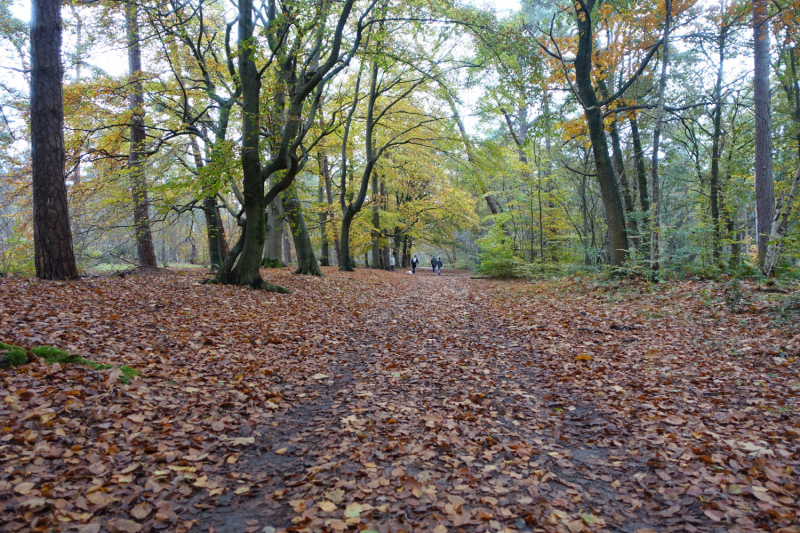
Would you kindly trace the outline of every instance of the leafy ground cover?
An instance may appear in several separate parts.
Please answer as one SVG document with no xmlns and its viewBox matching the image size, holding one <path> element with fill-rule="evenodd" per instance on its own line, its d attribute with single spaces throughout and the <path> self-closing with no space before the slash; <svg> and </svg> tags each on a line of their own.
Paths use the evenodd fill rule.
<svg viewBox="0 0 800 533">
<path fill-rule="evenodd" d="M 92 277 L 73 283 L 43 283 L 29 278 L 0 278 L 0 341 L 20 346 L 51 345 L 112 368 L 42 361 L 0 371 L 0 524 L 4 531 L 380 531 L 477 531 L 768 531 L 797 532 L 800 417 L 798 292 L 774 292 L 743 283 L 682 282 L 654 287 L 643 283 L 598 283 L 577 278 L 544 284 L 364 270 L 345 274 L 326 267 L 324 279 L 293 276 L 284 269 L 262 270 L 265 280 L 292 289 L 288 296 L 200 283 L 200 273 L 183 271 L 115 278 Z M 140 371 L 127 385 L 118 379 L 122 364 Z"/>
</svg>

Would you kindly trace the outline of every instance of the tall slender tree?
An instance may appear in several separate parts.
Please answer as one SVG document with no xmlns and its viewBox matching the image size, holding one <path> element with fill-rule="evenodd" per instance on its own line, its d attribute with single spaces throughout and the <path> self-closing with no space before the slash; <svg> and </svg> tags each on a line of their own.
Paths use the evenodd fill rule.
<svg viewBox="0 0 800 533">
<path fill-rule="evenodd" d="M 130 82 L 130 146 L 128 167 L 134 206 L 134 222 L 138 259 L 140 266 L 152 268 L 157 267 L 149 216 L 149 208 L 146 176 L 144 167 L 146 156 L 145 150 L 146 136 L 144 120 L 144 93 L 142 81 L 141 44 L 140 40 L 137 7 L 135 3 L 128 3 L 125 8 Z"/>
<path fill-rule="evenodd" d="M 660 220 L 659 216 L 660 204 L 660 188 L 658 171 L 660 138 L 664 125 L 664 112 L 665 92 L 669 59 L 669 41 L 672 19 L 672 0 L 665 0 L 665 16 L 662 58 L 657 101 L 656 122 L 653 141 L 650 190 L 652 195 L 651 223 L 650 252 L 651 266 L 654 271 L 659 269 L 660 255 L 659 241 L 660 235 Z"/>
<path fill-rule="evenodd" d="M 755 116 L 755 178 L 758 263 L 763 267 L 772 224 L 774 216 L 774 190 L 772 174 L 773 169 L 771 119 L 771 99 L 769 83 L 770 77 L 770 51 L 769 22 L 767 10 L 768 5 L 767 0 L 753 0 L 754 74 L 753 92 Z"/>
<path fill-rule="evenodd" d="M 62 85 L 61 43 L 62 39 L 61 0 L 33 0 L 30 25 L 31 49 L 30 105 L 35 263 L 37 277 L 44 279 L 75 279 L 79 277 L 76 264 L 70 227 L 65 174 L 65 158 L 63 128 L 64 123 Z"/>
</svg>

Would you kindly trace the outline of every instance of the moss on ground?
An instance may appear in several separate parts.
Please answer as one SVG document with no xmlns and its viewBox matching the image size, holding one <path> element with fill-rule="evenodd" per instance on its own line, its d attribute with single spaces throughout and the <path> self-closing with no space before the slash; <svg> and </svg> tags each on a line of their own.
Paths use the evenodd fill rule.
<svg viewBox="0 0 800 533">
<path fill-rule="evenodd" d="M 19 366 L 28 363 L 28 357 L 24 349 L 18 346 L 0 342 L 0 368 L 6 368 Z"/>
<path fill-rule="evenodd" d="M 94 361 L 87 359 L 79 355 L 71 354 L 57 347 L 44 345 L 45 346 L 34 347 L 31 351 L 35 356 L 40 358 L 50 365 L 57 363 L 64 364 L 79 364 L 88 366 L 96 370 L 114 369 L 115 365 L 98 363 Z M 5 344 L 0 342 L 0 352 L 6 349 L 5 361 L 10 362 L 12 366 L 16 366 L 26 363 L 28 359 L 24 350 L 17 346 Z M 128 384 L 132 378 L 141 375 L 140 371 L 125 365 L 118 367 L 122 373 L 119 379 L 124 383 Z M 11 354 L 18 358 L 20 353 L 24 359 L 22 363 L 14 364 L 11 359 Z"/>
</svg>

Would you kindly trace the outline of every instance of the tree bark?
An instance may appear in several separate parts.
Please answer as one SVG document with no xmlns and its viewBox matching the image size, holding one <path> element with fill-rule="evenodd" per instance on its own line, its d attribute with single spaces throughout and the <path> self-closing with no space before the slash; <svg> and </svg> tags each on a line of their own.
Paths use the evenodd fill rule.
<svg viewBox="0 0 800 533">
<path fill-rule="evenodd" d="M 660 204 L 660 190 L 658 170 L 660 136 L 664 125 L 664 94 L 666 85 L 669 54 L 669 42 L 672 14 L 672 0 L 665 0 L 665 17 L 664 38 L 662 54 L 661 74 L 659 82 L 656 124 L 654 133 L 653 146 L 650 189 L 652 193 L 652 210 L 650 224 L 650 244 L 651 266 L 654 271 L 660 270 L 660 254 L 659 241 L 660 235 L 660 220 L 659 216 Z"/>
<path fill-rule="evenodd" d="M 622 191 L 626 216 L 627 229 L 630 231 L 629 236 L 636 247 L 639 247 L 639 232 L 637 222 L 634 216 L 635 208 L 629 185 L 622 152 L 618 126 L 617 115 L 613 114 L 611 123 L 609 125 L 609 132 L 612 142 L 612 165 Z M 605 83 L 602 79 L 599 84 L 599 86 L 607 98 L 608 91 Z"/>
<path fill-rule="evenodd" d="M 215 270 L 220 267 L 224 258 L 220 245 L 221 239 L 219 228 L 220 228 L 220 222 L 217 216 L 218 212 L 216 205 L 216 199 L 213 197 L 206 197 L 203 201 L 203 209 L 207 226 L 207 236 L 209 255 L 209 259 L 210 267 Z"/>
<path fill-rule="evenodd" d="M 328 238 L 326 234 L 327 220 L 327 210 L 320 210 L 319 217 L 320 233 L 321 241 L 320 258 L 319 260 L 320 266 L 330 266 L 329 253 L 330 255 Z M 317 203 L 320 205 L 324 203 L 324 183 L 320 183 L 318 189 Z"/>
<path fill-rule="evenodd" d="M 259 270 L 265 241 L 265 194 L 259 155 L 260 123 L 260 101 L 261 79 L 254 60 L 254 51 L 251 42 L 255 26 L 252 18 L 253 8 L 253 0 L 239 0 L 238 5 L 239 18 L 238 25 L 239 58 L 238 71 L 241 86 L 242 100 L 242 145 L 241 160 L 243 175 L 243 188 L 245 219 L 243 229 L 243 238 L 242 249 L 237 263 L 231 272 L 223 279 L 217 278 L 221 282 L 271 290 L 273 289 L 261 279 Z"/>
<path fill-rule="evenodd" d="M 769 28 L 767 13 L 767 0 L 753 0 L 754 72 L 754 77 L 755 141 L 755 181 L 758 261 L 760 266 L 764 266 L 771 227 L 774 216 L 774 193 L 772 173 L 771 100 L 769 83 L 770 71 L 770 51 Z"/>
<path fill-rule="evenodd" d="M 793 202 L 798 190 L 798 184 L 800 181 L 800 167 L 799 165 L 792 183 L 791 189 L 787 197 L 785 204 L 782 209 L 776 209 L 776 214 L 771 227 L 770 237 L 768 247 L 765 256 L 764 270 L 766 275 L 771 277 L 775 275 L 775 271 L 779 257 L 781 245 L 781 240 L 786 235 L 793 206 Z"/>
<path fill-rule="evenodd" d="M 328 207 L 328 217 L 332 223 L 333 221 L 333 203 L 331 177 L 327 155 L 324 151 L 322 154 L 323 175 L 325 182 L 325 190 Z M 341 264 L 341 260 L 339 240 L 336 230 L 335 225 L 331 225 L 331 229 L 334 234 L 333 237 L 334 249 L 337 260 L 337 264 Z"/>
<path fill-rule="evenodd" d="M 216 270 L 220 267 L 225 256 L 222 254 L 219 212 L 216 206 L 216 198 L 212 195 L 208 195 L 203 200 L 203 210 L 206 222 L 206 231 L 209 254 L 209 265 L 212 270 Z M 196 137 L 192 136 L 190 141 L 197 171 L 199 175 L 205 166 Z"/>
<path fill-rule="evenodd" d="M 145 151 L 146 135 L 144 121 L 144 97 L 142 81 L 141 46 L 139 35 L 138 15 L 136 4 L 130 3 L 125 6 L 130 84 L 130 107 L 131 111 L 130 146 L 128 165 L 134 206 L 133 215 L 139 264 L 144 267 L 155 268 L 157 264 L 150 224 L 147 184 L 144 165 L 146 156 Z"/>
<path fill-rule="evenodd" d="M 720 261 L 721 253 L 720 189 L 720 174 L 721 140 L 722 130 L 721 126 L 722 108 L 723 103 L 721 98 L 724 70 L 724 50 L 727 26 L 723 26 L 718 37 L 718 57 L 719 62 L 714 92 L 715 104 L 712 116 L 713 125 L 712 142 L 712 154 L 710 178 L 710 206 L 712 222 L 713 247 L 712 254 L 715 261 Z"/>
<path fill-rule="evenodd" d="M 633 144 L 639 193 L 639 198 L 640 208 L 646 217 L 649 211 L 650 207 L 648 192 L 647 175 L 643 149 L 637 119 L 634 115 L 629 121 L 631 128 L 631 136 Z M 644 230 L 648 226 L 645 217 Z"/>
<path fill-rule="evenodd" d="M 284 192 L 284 202 L 286 217 L 288 221 L 294 244 L 297 257 L 297 268 L 294 273 L 298 274 L 318 276 L 322 276 L 312 245 L 309 232 L 302 211 L 302 207 L 295 187 L 293 186 L 290 191 Z"/>
<path fill-rule="evenodd" d="M 33 198 L 34 245 L 36 276 L 42 279 L 78 279 L 79 275 L 77 270 L 70 227 L 67 193 L 65 179 L 65 159 L 63 129 L 63 112 L 61 46 L 62 32 L 60 0 L 32 0 L 30 25 L 31 41 L 30 115 Z"/>
<path fill-rule="evenodd" d="M 610 261 L 613 266 L 622 265 L 627 258 L 628 244 L 622 202 L 614 175 L 604 131 L 604 123 L 598 99 L 592 83 L 592 52 L 593 42 L 591 12 L 595 2 L 592 0 L 576 4 L 576 15 L 579 32 L 578 50 L 574 61 L 577 90 L 582 104 L 589 131 L 595 163 L 596 172 L 606 213 L 606 220 L 609 236 L 608 249 Z"/>
<path fill-rule="evenodd" d="M 283 255 L 283 240 L 285 217 L 281 196 L 277 196 L 267 207 L 267 212 L 266 243 L 263 256 L 263 266 L 270 268 L 276 268 L 285 266 Z"/>
<path fill-rule="evenodd" d="M 380 194 L 377 173 L 373 173 L 371 177 L 372 199 L 372 237 L 371 254 L 372 254 L 370 267 L 374 269 L 381 269 L 380 258 L 380 200 L 379 202 Z"/>
<path fill-rule="evenodd" d="M 383 268 L 389 270 L 391 268 L 389 259 L 390 253 L 390 247 L 388 241 L 382 249 L 381 247 L 381 255 L 383 262 Z M 385 181 L 381 180 L 380 185 L 380 195 L 382 200 L 381 205 L 381 210 L 386 211 L 387 207 L 388 198 L 386 192 Z M 403 264 L 401 266 L 405 267 L 407 265 Z"/>
</svg>

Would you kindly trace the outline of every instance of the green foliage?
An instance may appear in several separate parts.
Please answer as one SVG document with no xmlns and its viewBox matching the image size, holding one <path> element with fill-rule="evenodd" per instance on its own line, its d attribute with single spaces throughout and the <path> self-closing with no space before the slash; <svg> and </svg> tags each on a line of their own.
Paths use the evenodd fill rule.
<svg viewBox="0 0 800 533">
<path fill-rule="evenodd" d="M 510 221 L 510 216 L 504 213 L 488 217 L 493 221 L 486 236 L 476 241 L 479 248 L 479 264 L 475 272 L 480 274 L 505 278 L 526 277 L 527 263 L 522 259 L 514 248 L 512 241 L 506 233 L 505 225 Z"/>
</svg>

